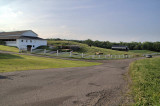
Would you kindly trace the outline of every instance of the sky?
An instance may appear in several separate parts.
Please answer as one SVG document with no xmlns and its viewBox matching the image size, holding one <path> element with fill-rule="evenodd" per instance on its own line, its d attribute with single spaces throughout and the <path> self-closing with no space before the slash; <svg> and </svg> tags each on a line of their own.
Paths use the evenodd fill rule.
<svg viewBox="0 0 160 106">
<path fill-rule="evenodd" d="M 32 30 L 37 33 L 39 37 L 46 38 L 54 38 L 69 39 L 84 40 L 88 39 L 104 41 L 119 42 L 121 41 L 125 42 L 138 41 L 136 42 L 152 41 L 152 42 L 156 41 L 160 41 L 160 0 L 0 0 L 0 32 L 14 31 L 25 30 Z"/>
</svg>

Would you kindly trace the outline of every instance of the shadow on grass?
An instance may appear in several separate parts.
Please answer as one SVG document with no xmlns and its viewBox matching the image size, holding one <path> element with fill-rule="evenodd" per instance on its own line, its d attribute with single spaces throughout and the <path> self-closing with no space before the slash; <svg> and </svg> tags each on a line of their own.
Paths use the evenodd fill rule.
<svg viewBox="0 0 160 106">
<path fill-rule="evenodd" d="M 9 54 L 0 53 L 0 59 L 23 59 L 23 57 L 15 55 Z"/>
</svg>

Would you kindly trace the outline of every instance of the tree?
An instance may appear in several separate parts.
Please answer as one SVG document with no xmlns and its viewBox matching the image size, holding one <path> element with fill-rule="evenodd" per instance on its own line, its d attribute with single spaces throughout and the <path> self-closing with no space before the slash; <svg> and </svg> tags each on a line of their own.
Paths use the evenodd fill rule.
<svg viewBox="0 0 160 106">
<path fill-rule="evenodd" d="M 160 42 L 154 42 L 153 45 L 154 51 L 160 52 Z"/>
<path fill-rule="evenodd" d="M 93 41 L 90 39 L 86 40 L 85 39 L 85 43 L 89 46 L 91 47 L 93 45 Z"/>
</svg>

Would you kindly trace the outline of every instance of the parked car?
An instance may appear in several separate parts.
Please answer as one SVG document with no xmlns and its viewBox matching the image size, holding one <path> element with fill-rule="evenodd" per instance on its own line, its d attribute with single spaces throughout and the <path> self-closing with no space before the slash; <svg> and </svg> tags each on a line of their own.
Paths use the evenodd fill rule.
<svg viewBox="0 0 160 106">
<path fill-rule="evenodd" d="M 148 54 L 147 56 L 146 54 L 146 58 L 152 58 L 152 55 Z"/>
</svg>

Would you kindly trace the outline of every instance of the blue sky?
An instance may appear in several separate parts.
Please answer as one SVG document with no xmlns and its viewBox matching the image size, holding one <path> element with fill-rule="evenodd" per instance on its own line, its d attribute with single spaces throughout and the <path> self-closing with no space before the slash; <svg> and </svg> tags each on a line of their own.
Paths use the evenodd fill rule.
<svg viewBox="0 0 160 106">
<path fill-rule="evenodd" d="M 89 38 L 93 40 L 110 41 L 118 42 L 121 41 L 129 42 L 132 41 L 160 41 L 160 0 L 0 0 L 0 31 L 9 31 L 22 30 L 26 30 L 30 29 L 36 32 L 40 37 L 45 38 L 54 38 L 75 39 L 84 40 Z"/>
</svg>

